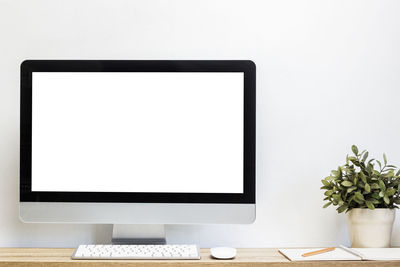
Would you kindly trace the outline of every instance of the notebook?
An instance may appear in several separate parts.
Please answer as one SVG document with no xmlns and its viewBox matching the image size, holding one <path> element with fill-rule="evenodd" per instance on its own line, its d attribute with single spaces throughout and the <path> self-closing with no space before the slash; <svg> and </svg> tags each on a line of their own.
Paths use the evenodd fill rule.
<svg viewBox="0 0 400 267">
<path fill-rule="evenodd" d="M 332 251 L 307 257 L 303 257 L 302 254 L 313 251 L 318 250 L 323 248 L 295 249 L 279 249 L 279 252 L 285 256 L 292 261 L 350 261 L 373 260 L 400 260 L 400 248 L 349 248 L 341 246 L 341 247 L 336 248 Z"/>
</svg>

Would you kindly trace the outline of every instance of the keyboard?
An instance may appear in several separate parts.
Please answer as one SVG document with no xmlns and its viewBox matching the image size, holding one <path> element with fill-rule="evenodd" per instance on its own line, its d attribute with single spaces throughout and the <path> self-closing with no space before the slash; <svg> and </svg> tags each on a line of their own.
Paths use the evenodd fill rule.
<svg viewBox="0 0 400 267">
<path fill-rule="evenodd" d="M 86 260 L 99 259 L 109 260 L 120 259 L 139 259 L 143 260 L 147 259 L 152 260 L 177 260 L 200 259 L 200 253 L 197 245 L 80 245 L 73 254 L 72 259 Z"/>
</svg>

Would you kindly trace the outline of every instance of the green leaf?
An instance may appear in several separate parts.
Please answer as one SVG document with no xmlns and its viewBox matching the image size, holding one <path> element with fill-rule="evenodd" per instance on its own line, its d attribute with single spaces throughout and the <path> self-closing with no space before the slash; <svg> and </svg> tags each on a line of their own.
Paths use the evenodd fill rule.
<svg viewBox="0 0 400 267">
<path fill-rule="evenodd" d="M 382 202 L 380 200 L 374 199 L 372 201 L 373 204 L 379 204 Z"/>
<path fill-rule="evenodd" d="M 379 194 L 380 197 L 384 197 L 385 195 L 385 191 L 380 191 Z"/>
<path fill-rule="evenodd" d="M 396 174 L 396 176 L 399 176 L 400 174 L 400 168 Z"/>
<path fill-rule="evenodd" d="M 366 152 L 363 157 L 362 160 L 364 163 L 368 157 L 369 153 L 367 152 Z"/>
<path fill-rule="evenodd" d="M 348 173 L 349 172 L 351 171 L 347 168 L 348 167 L 343 166 L 342 165 L 341 170 Z"/>
<path fill-rule="evenodd" d="M 373 165 L 372 164 L 368 164 L 366 170 L 368 173 L 372 173 L 373 171 Z"/>
<path fill-rule="evenodd" d="M 329 186 L 331 184 L 329 182 L 325 180 L 321 180 L 321 181 L 325 186 Z"/>
<path fill-rule="evenodd" d="M 365 202 L 367 207 L 372 210 L 376 208 L 375 207 L 372 202 L 367 200 L 366 202 Z"/>
<path fill-rule="evenodd" d="M 331 176 L 327 176 L 324 180 L 329 181 L 333 180 L 335 178 Z"/>
<path fill-rule="evenodd" d="M 366 192 L 367 190 L 368 194 L 371 190 L 371 188 L 369 184 L 367 183 L 366 183 L 364 188 Z"/>
<path fill-rule="evenodd" d="M 391 168 L 385 168 L 386 171 L 391 171 L 392 172 L 391 177 L 394 177 L 395 179 L 395 174 L 394 173 L 395 169 Z"/>
<path fill-rule="evenodd" d="M 355 186 L 353 186 L 347 189 L 347 193 L 351 193 L 353 191 L 357 189 L 357 187 Z"/>
<path fill-rule="evenodd" d="M 350 181 L 343 181 L 341 184 L 346 187 L 349 187 L 353 185 L 354 184 Z"/>
<path fill-rule="evenodd" d="M 360 205 L 357 206 L 360 206 L 364 204 L 364 200 L 361 200 L 355 197 L 354 200 L 356 202 Z"/>
<path fill-rule="evenodd" d="M 356 199 L 360 200 L 364 200 L 364 196 L 359 192 L 357 192 L 359 191 L 355 192 L 355 195 Z"/>
<path fill-rule="evenodd" d="M 382 165 L 380 161 L 378 160 L 375 161 L 378 163 L 378 164 L 380 168 L 381 169 L 382 169 Z"/>
<path fill-rule="evenodd" d="M 323 204 L 323 208 L 326 208 L 332 204 L 333 203 L 329 202 L 324 205 Z"/>
<path fill-rule="evenodd" d="M 379 185 L 376 183 L 372 183 L 371 185 L 371 189 L 380 189 Z"/>
<path fill-rule="evenodd" d="M 348 207 L 345 203 L 344 205 L 343 205 L 338 208 L 337 209 L 338 213 L 341 213 L 345 211 Z"/>
<path fill-rule="evenodd" d="M 358 175 L 357 173 L 354 175 L 353 184 L 356 185 L 358 181 Z"/>
<path fill-rule="evenodd" d="M 359 175 L 361 179 L 364 183 L 367 183 L 366 175 L 361 171 L 359 174 Z"/>
<path fill-rule="evenodd" d="M 380 176 L 380 172 L 376 170 L 373 170 L 373 174 L 379 177 Z"/>
<path fill-rule="evenodd" d="M 393 187 L 391 187 L 386 190 L 386 195 L 389 197 L 394 195 L 396 191 Z"/>
<path fill-rule="evenodd" d="M 384 152 L 383 154 L 384 164 L 387 165 L 387 158 Z"/>
<path fill-rule="evenodd" d="M 394 177 L 394 171 L 393 170 L 389 170 L 388 172 L 383 175 L 383 177 L 387 178 L 391 178 Z"/>
<path fill-rule="evenodd" d="M 383 181 L 381 180 L 378 181 L 380 189 L 383 191 L 387 190 L 386 189 L 386 187 Z"/>
<path fill-rule="evenodd" d="M 358 156 L 358 147 L 356 145 L 352 145 L 352 147 L 351 148 L 353 153 L 357 156 Z"/>
<path fill-rule="evenodd" d="M 340 175 L 339 171 L 335 170 L 331 170 L 333 171 L 331 172 L 334 177 L 335 178 L 339 178 L 340 176 Z"/>
<path fill-rule="evenodd" d="M 388 204 L 390 204 L 390 201 L 387 195 L 386 194 L 383 198 L 385 203 Z"/>
<path fill-rule="evenodd" d="M 339 202 L 341 200 L 341 196 L 338 194 L 332 194 L 332 198 L 337 202 Z"/>
<path fill-rule="evenodd" d="M 380 201 L 376 199 L 372 198 L 368 198 L 367 201 L 369 201 L 374 204 L 380 204 Z"/>
<path fill-rule="evenodd" d="M 348 157 L 349 160 L 353 162 L 358 160 L 357 159 L 357 158 L 353 156 Z"/>
<path fill-rule="evenodd" d="M 392 165 L 388 165 L 385 167 L 390 168 L 398 168 L 396 166 Z"/>
<path fill-rule="evenodd" d="M 373 192 L 371 196 L 376 199 L 377 199 L 377 200 L 381 198 L 381 197 L 377 192 Z"/>
<path fill-rule="evenodd" d="M 357 185 L 359 187 L 357 188 L 364 189 L 364 185 L 366 185 L 364 183 L 360 181 Z"/>
<path fill-rule="evenodd" d="M 328 190 L 323 194 L 326 196 L 331 196 L 332 195 L 334 191 L 332 190 Z"/>
</svg>

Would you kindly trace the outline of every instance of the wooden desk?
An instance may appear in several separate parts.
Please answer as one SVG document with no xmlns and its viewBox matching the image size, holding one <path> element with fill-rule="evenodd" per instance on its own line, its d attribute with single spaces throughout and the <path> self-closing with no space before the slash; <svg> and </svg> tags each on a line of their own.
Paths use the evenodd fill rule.
<svg viewBox="0 0 400 267">
<path fill-rule="evenodd" d="M 65 248 L 0 248 L 0 267 L 6 266 L 9 267 L 19 266 L 28 267 L 58 267 L 79 266 L 98 267 L 102 266 L 123 267 L 131 266 L 144 267 L 156 266 L 171 267 L 186 267 L 205 266 L 210 267 L 214 266 L 233 267 L 237 266 L 246 267 L 252 267 L 265 266 L 270 267 L 286 266 L 295 267 L 299 266 L 303 267 L 310 266 L 314 267 L 321 266 L 330 266 L 335 267 L 350 266 L 354 267 L 361 266 L 378 266 L 376 267 L 400 266 L 400 261 L 362 261 L 351 261 L 297 262 L 290 262 L 275 249 L 238 249 L 237 257 L 233 260 L 215 260 L 210 257 L 209 249 L 201 249 L 202 260 L 187 260 L 175 261 L 171 260 L 155 261 L 111 260 L 104 261 L 96 260 L 71 260 L 73 249 Z"/>
</svg>

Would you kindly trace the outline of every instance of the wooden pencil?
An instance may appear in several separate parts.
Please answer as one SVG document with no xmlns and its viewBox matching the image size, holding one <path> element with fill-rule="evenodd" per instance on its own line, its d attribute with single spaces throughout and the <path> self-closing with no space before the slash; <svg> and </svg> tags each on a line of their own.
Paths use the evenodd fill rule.
<svg viewBox="0 0 400 267">
<path fill-rule="evenodd" d="M 304 257 L 306 257 L 315 255 L 324 253 L 332 251 L 336 248 L 334 247 L 330 247 L 328 248 L 322 249 L 310 252 L 308 252 L 301 255 Z"/>
</svg>

